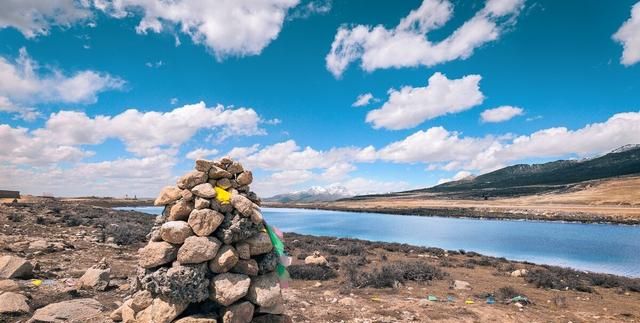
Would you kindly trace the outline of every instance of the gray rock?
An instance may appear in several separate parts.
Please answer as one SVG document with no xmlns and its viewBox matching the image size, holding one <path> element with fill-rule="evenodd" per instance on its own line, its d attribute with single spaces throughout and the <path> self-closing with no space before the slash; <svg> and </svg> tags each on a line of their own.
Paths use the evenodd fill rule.
<svg viewBox="0 0 640 323">
<path fill-rule="evenodd" d="M 177 303 L 195 303 L 203 301 L 209 297 L 209 280 L 207 277 L 208 270 L 206 264 L 194 264 L 196 265 L 174 263 L 171 268 L 161 267 L 156 270 L 140 269 L 138 270 L 135 282 L 135 288 L 148 291 L 155 295 L 159 295 L 172 302 Z"/>
<path fill-rule="evenodd" d="M 460 280 L 455 280 L 453 284 L 453 289 L 458 290 L 470 290 L 471 288 L 471 284 L 468 282 Z"/>
<path fill-rule="evenodd" d="M 259 269 L 258 264 L 255 259 L 250 259 L 248 260 L 239 260 L 235 266 L 230 270 L 233 271 L 231 272 L 244 274 L 250 276 L 257 276 L 259 272 Z"/>
<path fill-rule="evenodd" d="M 255 224 L 250 219 L 240 216 L 242 215 L 229 213 L 224 215 L 224 220 L 218 229 L 215 233 L 218 238 L 226 244 L 230 244 L 244 240 L 259 232 L 264 226 Z"/>
<path fill-rule="evenodd" d="M 181 191 L 182 190 L 177 187 L 173 186 L 167 186 L 162 189 L 162 190 L 157 198 L 154 202 L 154 205 L 159 206 L 166 205 L 172 203 L 176 201 L 182 196 L 180 195 Z"/>
<path fill-rule="evenodd" d="M 161 226 L 160 233 L 163 240 L 173 244 L 182 244 L 188 237 L 193 235 L 193 231 L 187 222 L 183 221 L 170 221 L 165 223 Z"/>
<path fill-rule="evenodd" d="M 196 170 L 201 172 L 208 173 L 211 168 L 213 165 L 214 164 L 210 161 L 201 159 L 199 159 L 195 161 L 195 168 Z"/>
<path fill-rule="evenodd" d="M 177 259 L 181 264 L 193 264 L 205 262 L 215 258 L 222 243 L 219 240 L 213 237 L 206 237 L 192 236 L 185 239 L 184 243 L 180 248 L 178 252 Z"/>
<path fill-rule="evenodd" d="M 216 185 L 226 190 L 230 188 L 232 186 L 231 181 L 230 179 L 226 178 L 221 178 L 216 181 Z"/>
<path fill-rule="evenodd" d="M 15 278 L 30 278 L 32 275 L 33 265 L 25 259 L 14 256 L 8 255 L 0 257 L 0 278 L 6 279 Z"/>
<path fill-rule="evenodd" d="M 216 194 L 216 192 L 213 187 L 210 183 L 205 183 L 197 185 L 191 189 L 191 192 L 195 195 L 199 197 L 206 198 L 208 199 L 215 198 Z"/>
<path fill-rule="evenodd" d="M 226 170 L 232 174 L 238 174 L 244 171 L 244 169 L 242 165 L 238 162 L 234 162 L 236 161 L 233 162 L 227 166 Z"/>
<path fill-rule="evenodd" d="M 175 203 L 170 209 L 169 216 L 168 214 L 167 220 L 170 221 L 186 220 L 193 209 L 193 205 L 191 202 L 181 199 Z"/>
<path fill-rule="evenodd" d="M 178 180 L 177 185 L 180 189 L 191 189 L 195 186 L 207 182 L 208 178 L 207 173 L 195 170 L 186 174 Z"/>
<path fill-rule="evenodd" d="M 189 217 L 188 223 L 191 227 L 196 235 L 201 236 L 207 236 L 214 232 L 223 221 L 225 217 L 220 213 L 210 209 L 202 209 L 200 210 L 193 210 Z"/>
<path fill-rule="evenodd" d="M 245 301 L 231 306 L 225 309 L 222 316 L 222 323 L 250 323 L 253 317 L 254 311 L 254 306 L 249 302 Z"/>
<path fill-rule="evenodd" d="M 278 256 L 274 253 L 276 252 L 270 252 L 268 253 L 257 257 L 256 260 L 258 264 L 259 271 L 258 274 L 261 275 L 271 272 L 275 270 L 278 262 Z"/>
<path fill-rule="evenodd" d="M 237 183 L 242 186 L 251 184 L 253 180 L 252 172 L 250 171 L 244 171 L 244 172 L 238 175 L 236 179 Z"/>
<path fill-rule="evenodd" d="M 265 232 L 260 232 L 248 238 L 245 242 L 250 246 L 250 255 L 253 256 L 263 254 L 271 251 L 273 248 L 269 235 Z"/>
<path fill-rule="evenodd" d="M 240 259 L 248 259 L 251 257 L 249 245 L 245 242 L 237 242 L 235 246 L 237 252 Z"/>
<path fill-rule="evenodd" d="M 20 294 L 12 292 L 5 292 L 0 294 L 0 314 L 19 313 L 28 313 L 30 310 L 26 297 Z"/>
<path fill-rule="evenodd" d="M 111 268 L 109 267 L 104 258 L 98 263 L 90 268 L 89 268 L 79 280 L 78 283 L 80 288 L 88 289 L 92 289 L 102 291 L 106 290 L 109 284 Z"/>
<path fill-rule="evenodd" d="M 145 247 L 138 250 L 139 265 L 144 268 L 151 268 L 163 265 L 174 261 L 177 257 L 178 248 L 169 243 L 163 241 L 161 242 L 151 242 Z"/>
<path fill-rule="evenodd" d="M 199 197 L 196 197 L 195 200 L 195 209 L 199 209 L 198 210 L 209 208 L 210 204 L 211 206 L 211 201 L 208 199 L 203 198 Z"/>
<path fill-rule="evenodd" d="M 229 271 L 238 261 L 238 256 L 236 250 L 232 246 L 228 245 L 223 245 L 213 259 L 209 263 L 209 269 L 214 273 L 223 273 Z"/>
<path fill-rule="evenodd" d="M 106 320 L 102 312 L 104 307 L 96 300 L 88 298 L 82 298 L 50 304 L 37 310 L 29 321 L 30 322 L 53 322 L 57 323 L 70 322 L 101 322 Z"/>
<path fill-rule="evenodd" d="M 215 316 L 199 315 L 190 315 L 177 320 L 178 321 L 174 321 L 174 323 L 217 323 L 217 317 Z"/>
<path fill-rule="evenodd" d="M 151 305 L 153 301 L 152 293 L 146 290 L 142 290 L 137 292 L 132 296 L 128 305 L 135 313 L 139 312 L 145 309 Z"/>
<path fill-rule="evenodd" d="M 246 295 L 251 284 L 251 280 L 248 276 L 239 274 L 224 273 L 216 276 L 212 279 L 211 283 L 210 298 L 223 306 L 229 306 Z"/>
<path fill-rule="evenodd" d="M 232 174 L 225 170 L 217 166 L 213 165 L 212 166 L 208 173 L 210 179 L 217 180 L 224 178 L 231 178 Z"/>
<path fill-rule="evenodd" d="M 283 300 L 282 299 L 281 291 L 278 278 L 274 272 L 266 275 L 258 276 L 253 278 L 248 292 L 246 298 L 254 304 L 259 306 L 268 308 L 276 305 Z"/>
</svg>

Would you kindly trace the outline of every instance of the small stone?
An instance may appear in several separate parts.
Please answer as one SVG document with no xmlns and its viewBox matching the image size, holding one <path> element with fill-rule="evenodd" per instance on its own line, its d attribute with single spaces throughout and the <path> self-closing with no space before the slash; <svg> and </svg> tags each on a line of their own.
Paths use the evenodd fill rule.
<svg viewBox="0 0 640 323">
<path fill-rule="evenodd" d="M 256 312 L 260 313 L 279 314 L 283 314 L 284 312 L 284 301 L 282 297 L 280 297 L 276 304 L 268 307 L 261 306 L 257 308 Z"/>
<path fill-rule="evenodd" d="M 216 276 L 211 280 L 210 298 L 215 301 L 224 306 L 229 306 L 246 295 L 251 284 L 251 280 L 248 276 L 239 274 L 224 273 Z"/>
<path fill-rule="evenodd" d="M 214 258 L 218 252 L 219 249 L 222 244 L 219 240 L 213 237 L 206 237 L 192 236 L 185 239 L 184 243 L 180 248 L 178 252 L 177 259 L 181 264 L 194 264 L 208 261 Z"/>
<path fill-rule="evenodd" d="M 0 314 L 19 313 L 28 313 L 30 310 L 26 297 L 20 294 L 12 292 L 5 292 L 0 295 Z"/>
<path fill-rule="evenodd" d="M 453 284 L 453 289 L 456 290 L 470 290 L 471 288 L 471 287 L 470 283 L 465 281 L 459 280 L 455 280 Z"/>
<path fill-rule="evenodd" d="M 222 178 L 218 180 L 217 179 L 216 185 L 226 190 L 230 188 L 232 185 L 230 179 L 226 178 Z"/>
<path fill-rule="evenodd" d="M 214 273 L 223 273 L 228 271 L 235 266 L 238 261 L 238 256 L 236 251 L 234 247 L 227 245 L 223 245 L 215 256 L 209 263 L 209 269 Z"/>
<path fill-rule="evenodd" d="M 217 323 L 217 317 L 212 315 L 213 316 L 197 315 L 190 315 L 192 316 L 187 316 L 177 320 L 178 321 L 174 321 L 174 323 Z"/>
<path fill-rule="evenodd" d="M 190 190 L 186 189 L 185 189 L 181 191 L 181 196 L 183 200 L 187 201 L 191 201 L 194 199 L 194 195 L 193 194 Z"/>
<path fill-rule="evenodd" d="M 527 275 L 528 274 L 528 270 L 526 269 L 519 269 L 514 271 L 510 274 L 511 276 L 512 277 L 522 277 Z"/>
<path fill-rule="evenodd" d="M 195 209 L 199 209 L 198 210 L 209 208 L 209 207 L 211 204 L 210 200 L 208 199 L 203 198 L 199 197 L 196 197 L 195 200 Z"/>
<path fill-rule="evenodd" d="M 157 198 L 154 202 L 155 207 L 156 206 L 161 206 L 166 205 L 172 203 L 176 201 L 182 196 L 180 195 L 181 191 L 182 190 L 177 187 L 173 186 L 167 186 L 162 189 L 162 190 Z"/>
<path fill-rule="evenodd" d="M 244 171 L 244 172 L 238 175 L 236 179 L 236 180 L 240 186 L 248 185 L 252 183 L 253 179 L 252 172 L 250 171 Z"/>
<path fill-rule="evenodd" d="M 212 166 L 208 173 L 210 179 L 217 180 L 224 178 L 228 179 L 232 177 L 232 174 L 225 170 L 217 166 Z"/>
<path fill-rule="evenodd" d="M 222 323 L 250 323 L 252 320 L 254 312 L 254 305 L 249 302 L 245 301 L 231 306 L 224 310 L 224 313 L 222 319 Z"/>
<path fill-rule="evenodd" d="M 201 172 L 208 173 L 211 168 L 213 165 L 214 164 L 210 161 L 201 159 L 199 159 L 195 161 L 195 168 L 196 170 Z"/>
<path fill-rule="evenodd" d="M 174 261 L 177 257 L 178 248 L 169 243 L 163 241 L 161 242 L 151 242 L 145 247 L 138 250 L 139 265 L 144 268 L 151 268 L 163 265 Z"/>
<path fill-rule="evenodd" d="M 246 298 L 256 305 L 263 307 L 271 307 L 277 305 L 282 299 L 281 291 L 278 278 L 274 272 L 266 275 L 258 276 L 253 278 Z"/>
<path fill-rule="evenodd" d="M 10 280 L 6 279 L 8 280 L 0 280 L 0 293 L 4 292 L 17 291 L 21 288 L 20 287 L 18 283 L 12 280 Z"/>
<path fill-rule="evenodd" d="M 236 265 L 231 269 L 232 272 L 244 274 L 250 276 L 257 276 L 259 272 L 259 267 L 257 262 L 253 259 L 248 259 L 250 260 L 238 260 Z"/>
<path fill-rule="evenodd" d="M 244 241 L 249 245 L 250 251 L 250 255 L 253 256 L 263 254 L 271 251 L 273 247 L 270 239 L 268 234 L 264 232 L 260 232 L 254 235 L 246 240 Z"/>
<path fill-rule="evenodd" d="M 0 278 L 6 279 L 13 278 L 30 278 L 32 275 L 33 265 L 25 259 L 14 256 L 8 255 L 0 257 Z"/>
<path fill-rule="evenodd" d="M 347 306 L 352 306 L 356 305 L 356 300 L 350 297 L 346 297 L 341 299 L 338 302 L 339 304 Z"/>
<path fill-rule="evenodd" d="M 104 258 L 101 261 L 101 262 L 89 268 L 79 280 L 79 288 L 85 288 L 92 289 L 100 291 L 105 291 L 109 284 L 111 268 L 107 265 Z"/>
<path fill-rule="evenodd" d="M 128 305 L 132 308 L 135 313 L 139 312 L 145 309 L 151 305 L 153 301 L 153 297 L 151 293 L 150 292 L 145 290 L 142 290 L 137 292 L 132 296 L 130 305 Z"/>
<path fill-rule="evenodd" d="M 182 244 L 188 236 L 192 236 L 194 232 L 192 230 L 188 223 L 184 221 L 170 221 L 165 223 L 161 226 L 160 233 L 163 240 L 173 244 Z"/>
<path fill-rule="evenodd" d="M 180 189 L 191 189 L 195 186 L 207 182 L 208 178 L 207 173 L 195 170 L 186 174 L 178 180 L 177 185 Z"/>
<path fill-rule="evenodd" d="M 186 220 L 193 209 L 192 203 L 183 199 L 181 199 L 174 204 L 171 208 L 167 220 L 170 221 Z"/>
<path fill-rule="evenodd" d="M 240 259 L 250 259 L 251 256 L 250 251 L 250 245 L 245 242 L 237 242 L 235 246 L 237 252 Z"/>
<path fill-rule="evenodd" d="M 122 322 L 125 323 L 136 323 L 136 319 L 135 318 L 136 314 L 135 310 L 131 308 L 131 305 L 132 301 L 128 299 L 121 307 L 121 312 Z"/>
<path fill-rule="evenodd" d="M 229 173 L 234 174 L 238 174 L 244 171 L 244 169 L 242 165 L 238 162 L 232 162 L 232 163 L 228 165 L 226 169 Z"/>
<path fill-rule="evenodd" d="M 292 319 L 289 316 L 285 315 L 265 314 L 267 315 L 263 315 L 257 316 L 250 322 L 253 323 L 293 323 Z M 380 322 L 391 322 L 391 320 L 386 320 L 386 319 L 382 321 Z M 368 321 L 363 321 L 366 322 Z"/>
<path fill-rule="evenodd" d="M 103 306 L 96 300 L 88 298 L 83 298 L 81 299 L 76 299 L 50 304 L 35 311 L 35 312 L 29 322 L 100 322 L 104 321 L 103 310 Z"/>
<path fill-rule="evenodd" d="M 220 213 L 216 211 L 208 209 L 202 209 L 200 210 L 193 210 L 189 217 L 188 223 L 191 227 L 194 233 L 199 236 L 207 236 L 214 232 L 222 222 L 224 220 L 224 216 Z"/>
<path fill-rule="evenodd" d="M 216 194 L 216 192 L 213 187 L 210 183 L 204 183 L 196 186 L 191 189 L 193 190 L 191 190 L 193 194 L 199 197 L 211 199 L 211 198 L 215 198 Z"/>
</svg>

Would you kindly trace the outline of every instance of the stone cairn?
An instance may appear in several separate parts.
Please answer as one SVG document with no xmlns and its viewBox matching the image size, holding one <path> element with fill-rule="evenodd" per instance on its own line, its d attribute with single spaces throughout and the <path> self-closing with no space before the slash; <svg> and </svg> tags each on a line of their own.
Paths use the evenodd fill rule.
<svg viewBox="0 0 640 323">
<path fill-rule="evenodd" d="M 156 223 L 148 237 L 150 241 L 147 246 L 139 250 L 139 267 L 131 287 L 133 293 L 118 310 L 112 313 L 111 318 L 118 321 L 148 323 L 196 323 L 289 322 L 289 318 L 283 314 L 284 308 L 279 276 L 276 271 L 283 259 L 274 247 L 266 224 L 259 209 L 260 199 L 250 189 L 249 185 L 253 180 L 251 171 L 245 170 L 241 164 L 228 158 L 217 161 L 197 160 L 194 170 L 179 179 L 176 186 L 165 187 L 155 201 L 155 205 L 165 207 L 163 213 L 156 218 Z"/>
</svg>

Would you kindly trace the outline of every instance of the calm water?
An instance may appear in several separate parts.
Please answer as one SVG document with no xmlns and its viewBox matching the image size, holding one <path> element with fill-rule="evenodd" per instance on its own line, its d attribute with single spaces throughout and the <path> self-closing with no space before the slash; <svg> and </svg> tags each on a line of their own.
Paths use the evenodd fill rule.
<svg viewBox="0 0 640 323">
<path fill-rule="evenodd" d="M 356 213 L 316 210 L 262 208 L 265 219 L 283 231 L 314 235 L 345 237 L 437 247 L 452 250 L 462 249 L 515 260 L 524 260 L 537 263 L 558 265 L 593 271 L 640 277 L 640 226 L 551 222 L 485 220 L 436 217 L 403 216 L 371 213 Z M 163 208 L 157 207 L 121 208 L 132 209 L 152 214 L 160 214 Z"/>
</svg>

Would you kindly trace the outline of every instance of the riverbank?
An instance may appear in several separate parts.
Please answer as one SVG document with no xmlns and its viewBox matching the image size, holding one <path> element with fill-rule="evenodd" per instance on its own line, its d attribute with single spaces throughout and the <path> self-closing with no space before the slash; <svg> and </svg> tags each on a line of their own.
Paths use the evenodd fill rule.
<svg viewBox="0 0 640 323">
<path fill-rule="evenodd" d="M 640 319 L 640 280 L 611 275 L 594 274 L 485 256 L 473 252 L 453 251 L 392 243 L 310 236 L 285 233 L 287 250 L 294 259 L 294 266 L 289 269 L 294 279 L 289 289 L 285 290 L 286 312 L 295 322 L 414 322 L 427 320 L 464 322 L 505 321 L 572 321 L 576 322 L 629 321 Z M 36 264 L 33 277 L 44 281 L 40 286 L 34 285 L 31 279 L 12 279 L 20 293 L 27 297 L 30 313 L 0 316 L 0 322 L 26 321 L 36 309 L 69 299 L 94 298 L 101 304 L 104 321 L 109 323 L 108 315 L 127 294 L 128 286 L 127 278 L 135 274 L 136 250 L 144 245 L 145 236 L 152 224 L 153 217 L 139 212 L 118 210 L 62 201 L 43 201 L 16 205 L 0 205 L 0 256 L 10 255 L 24 258 Z M 83 272 L 104 257 L 111 267 L 111 281 L 107 290 L 77 289 L 75 285 Z M 327 266 L 304 265 L 304 259 L 317 250 L 328 262 Z M 516 295 L 526 297 L 529 302 L 507 302 Z M 526 275 L 513 275 L 515 270 L 526 269 Z M 486 304 L 489 296 L 495 300 L 495 304 Z M 428 301 L 429 295 L 438 299 Z"/>
</svg>

